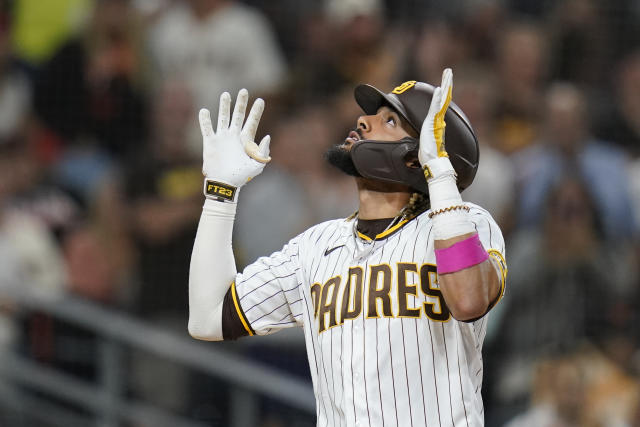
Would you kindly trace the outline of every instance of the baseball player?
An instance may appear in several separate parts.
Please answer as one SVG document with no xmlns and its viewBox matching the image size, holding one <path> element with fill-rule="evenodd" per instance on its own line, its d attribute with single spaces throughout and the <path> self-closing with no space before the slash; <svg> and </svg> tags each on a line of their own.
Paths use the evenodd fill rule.
<svg viewBox="0 0 640 427">
<path fill-rule="evenodd" d="M 237 273 L 232 252 L 232 230 L 240 188 L 259 174 L 270 160 L 268 135 L 258 145 L 253 141 L 265 103 L 257 98 L 244 122 L 249 93 L 241 89 L 231 116 L 231 96 L 222 93 L 215 132 L 207 109 L 199 111 L 204 144 L 205 201 L 192 254 L 189 289 L 190 306 L 189 333 L 202 340 L 219 340 L 273 333 L 284 327 L 303 327 L 316 400 L 317 426 L 483 426 L 481 387 L 483 369 L 481 351 L 489 311 L 503 295 L 507 270 L 502 233 L 488 212 L 462 200 L 459 192 L 472 182 L 478 163 L 478 144 L 464 113 L 452 102 L 452 71 L 446 68 L 439 88 L 409 80 L 387 94 L 367 84 L 356 87 L 355 99 L 365 112 L 344 142 L 330 149 L 326 156 L 331 163 L 355 178 L 359 195 L 359 210 L 350 217 L 323 222 L 294 237 L 280 251 L 259 259 Z"/>
</svg>

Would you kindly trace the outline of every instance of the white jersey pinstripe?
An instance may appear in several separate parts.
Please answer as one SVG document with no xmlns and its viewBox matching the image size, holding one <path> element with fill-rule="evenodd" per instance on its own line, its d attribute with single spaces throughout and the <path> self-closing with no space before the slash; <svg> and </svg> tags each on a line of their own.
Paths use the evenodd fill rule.
<svg viewBox="0 0 640 427">
<path fill-rule="evenodd" d="M 307 350 L 317 403 L 317 426 L 483 426 L 483 408 L 481 396 L 482 370 L 482 343 L 485 336 L 488 314 L 475 322 L 460 322 L 450 317 L 437 288 L 432 222 L 425 213 L 388 231 L 385 237 L 371 243 L 354 233 L 354 220 L 333 220 L 315 226 L 290 241 L 281 251 L 259 259 L 237 275 L 234 293 L 236 308 L 241 307 L 241 316 L 249 333 L 268 334 L 287 327 L 300 326 L 304 327 Z M 506 273 L 504 241 L 500 230 L 488 212 L 469 202 L 471 219 L 477 228 L 481 242 L 497 262 L 502 272 L 502 295 Z"/>
</svg>

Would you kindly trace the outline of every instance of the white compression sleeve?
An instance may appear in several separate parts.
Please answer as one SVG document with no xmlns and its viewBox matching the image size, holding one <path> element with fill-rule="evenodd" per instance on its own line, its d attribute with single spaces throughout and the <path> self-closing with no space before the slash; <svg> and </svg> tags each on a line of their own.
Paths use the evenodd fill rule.
<svg viewBox="0 0 640 427">
<path fill-rule="evenodd" d="M 439 157 L 427 162 L 432 177 L 428 179 L 429 196 L 431 205 L 431 210 L 434 212 L 454 206 L 464 205 L 457 186 L 455 173 L 450 161 L 447 157 Z M 454 210 L 446 212 L 440 213 L 433 216 L 433 222 L 434 238 L 437 240 L 445 240 L 461 235 L 475 232 L 475 228 L 466 211 L 462 210 Z"/>
<path fill-rule="evenodd" d="M 222 312 L 224 297 L 237 273 L 232 248 L 232 233 L 237 203 L 222 202 L 206 199 L 203 208 L 195 240 L 191 258 L 189 278 L 189 333 L 194 337 L 199 339 L 215 341 L 223 339 L 222 326 Z"/>
</svg>

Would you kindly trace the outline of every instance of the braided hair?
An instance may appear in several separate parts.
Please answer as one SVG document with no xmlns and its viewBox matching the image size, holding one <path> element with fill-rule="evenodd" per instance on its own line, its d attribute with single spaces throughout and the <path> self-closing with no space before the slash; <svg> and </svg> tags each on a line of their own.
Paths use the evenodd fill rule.
<svg viewBox="0 0 640 427">
<path fill-rule="evenodd" d="M 430 200 L 427 194 L 419 192 L 414 192 L 411 196 L 409 202 L 401 210 L 400 214 L 404 218 L 413 218 L 419 215 L 430 208 Z"/>
</svg>

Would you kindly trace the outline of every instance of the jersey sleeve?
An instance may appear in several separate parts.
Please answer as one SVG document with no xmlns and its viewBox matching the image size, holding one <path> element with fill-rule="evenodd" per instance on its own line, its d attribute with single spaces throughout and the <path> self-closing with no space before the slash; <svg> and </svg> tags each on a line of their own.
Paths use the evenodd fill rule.
<svg viewBox="0 0 640 427">
<path fill-rule="evenodd" d="M 479 238 L 483 246 L 488 253 L 491 261 L 496 268 L 500 279 L 501 288 L 497 298 L 489 306 L 487 312 L 497 304 L 503 296 L 505 291 L 507 272 L 507 267 L 505 253 L 505 242 L 501 230 L 489 213 L 485 210 L 477 206 L 469 204 L 471 208 L 469 215 L 478 233 Z"/>
<path fill-rule="evenodd" d="M 238 273 L 225 299 L 223 311 L 223 330 L 225 334 L 225 339 L 233 339 L 243 335 L 265 335 L 275 332 L 280 329 L 300 325 L 302 321 L 302 299 L 299 292 L 302 281 L 299 254 L 299 236 L 292 240 L 279 251 L 268 257 L 262 257 L 246 267 L 242 273 Z"/>
</svg>

